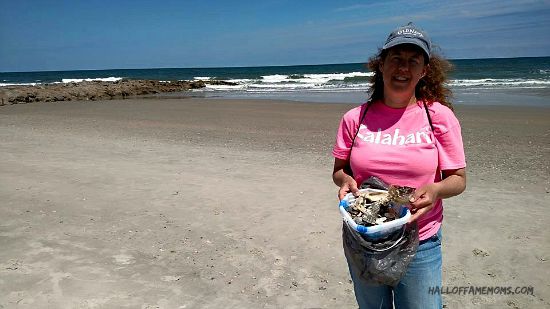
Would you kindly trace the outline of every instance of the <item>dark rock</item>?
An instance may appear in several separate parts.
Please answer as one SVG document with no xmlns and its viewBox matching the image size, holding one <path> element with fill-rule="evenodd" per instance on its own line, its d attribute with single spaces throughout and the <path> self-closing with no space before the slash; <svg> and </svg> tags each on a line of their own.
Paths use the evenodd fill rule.
<svg viewBox="0 0 550 309">
<path fill-rule="evenodd" d="M 162 82 L 154 80 L 120 80 L 115 82 L 97 81 L 84 81 L 80 83 L 46 84 L 41 84 L 33 86 L 8 86 L 0 87 L 0 94 L 3 104 L 12 104 L 36 102 L 83 100 L 100 100 L 122 98 L 133 96 L 169 92 L 176 92 L 202 88 L 207 84 L 219 83 L 223 81 L 180 81 Z"/>
<path fill-rule="evenodd" d="M 221 80 L 210 80 L 212 81 L 208 81 L 204 82 L 207 84 L 214 85 L 225 85 L 234 86 L 239 84 L 234 82 L 229 82 Z"/>
</svg>

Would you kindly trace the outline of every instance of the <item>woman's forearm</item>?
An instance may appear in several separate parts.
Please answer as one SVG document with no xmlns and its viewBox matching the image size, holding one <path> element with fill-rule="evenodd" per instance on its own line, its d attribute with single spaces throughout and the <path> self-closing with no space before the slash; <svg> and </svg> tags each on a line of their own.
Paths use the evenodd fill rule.
<svg viewBox="0 0 550 309">
<path fill-rule="evenodd" d="M 437 183 L 438 189 L 438 198 L 443 199 L 452 197 L 461 194 L 465 190 L 466 186 L 466 176 L 465 169 L 463 168 L 458 170 L 446 171 L 443 172 L 444 179 Z"/>
<path fill-rule="evenodd" d="M 332 178 L 333 178 L 333 182 L 339 187 L 341 187 L 345 181 L 353 180 L 353 178 L 344 171 L 345 167 L 349 164 L 347 160 L 339 159 L 336 158 L 334 164 Z"/>
<path fill-rule="evenodd" d="M 336 171 L 332 174 L 333 181 L 337 186 L 341 187 L 343 183 L 347 180 L 348 182 L 350 179 L 354 179 L 351 176 L 346 173 L 345 173 L 343 169 L 340 169 Z"/>
</svg>

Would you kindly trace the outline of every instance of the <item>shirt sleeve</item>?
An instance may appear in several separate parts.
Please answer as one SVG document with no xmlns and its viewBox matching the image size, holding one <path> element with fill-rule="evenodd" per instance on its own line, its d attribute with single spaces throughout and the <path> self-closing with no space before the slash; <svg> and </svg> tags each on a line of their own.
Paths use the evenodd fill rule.
<svg viewBox="0 0 550 309">
<path fill-rule="evenodd" d="M 349 158 L 350 151 L 358 120 L 359 108 L 354 108 L 346 113 L 342 118 L 339 125 L 334 146 L 332 151 L 332 155 L 336 158 L 345 160 Z"/>
<path fill-rule="evenodd" d="M 446 170 L 457 169 L 466 167 L 466 162 L 461 131 L 461 127 L 459 121 L 451 110 L 444 106 L 440 105 L 441 106 L 434 114 L 434 131 L 437 143 L 437 147 L 439 156 L 439 166 L 441 170 Z"/>
</svg>

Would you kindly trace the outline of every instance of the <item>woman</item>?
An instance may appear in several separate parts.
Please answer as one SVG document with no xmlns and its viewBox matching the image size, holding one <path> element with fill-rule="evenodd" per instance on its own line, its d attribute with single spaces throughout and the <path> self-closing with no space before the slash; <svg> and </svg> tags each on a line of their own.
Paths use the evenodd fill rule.
<svg viewBox="0 0 550 309">
<path fill-rule="evenodd" d="M 368 102 L 347 112 L 342 118 L 333 152 L 335 159 L 333 177 L 335 184 L 340 187 L 338 195 L 341 200 L 348 192 L 357 193 L 359 184 L 370 176 L 377 176 L 386 183 L 417 188 L 410 201 L 411 221 L 418 222 L 420 243 L 417 252 L 406 273 L 396 287 L 367 285 L 350 269 L 356 296 L 360 308 L 422 308 L 442 308 L 441 295 L 429 293 L 430 287 L 441 286 L 441 246 L 442 200 L 463 193 L 466 184 L 465 159 L 459 122 L 453 113 L 451 104 L 448 100 L 450 92 L 443 83 L 451 64 L 432 53 L 431 42 L 426 33 L 409 23 L 393 31 L 378 54 L 369 61 L 369 68 L 374 72 L 371 98 Z M 349 164 L 353 177 L 347 168 Z"/>
</svg>

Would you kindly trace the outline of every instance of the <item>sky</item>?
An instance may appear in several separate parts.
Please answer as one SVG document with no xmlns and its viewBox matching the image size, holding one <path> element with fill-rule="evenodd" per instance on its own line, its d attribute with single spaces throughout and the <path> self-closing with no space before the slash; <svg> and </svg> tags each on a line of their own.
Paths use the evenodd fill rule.
<svg viewBox="0 0 550 309">
<path fill-rule="evenodd" d="M 442 55 L 451 59 L 550 56 L 550 1 L 512 0 L 446 1 L 403 0 L 383 1 L 266 0 L 242 1 L 214 0 L 186 1 L 100 0 L 74 1 L 24 0 L 0 0 L 0 72 L 96 69 L 219 67 L 347 63 L 364 62 L 381 47 L 392 30 L 411 21 L 426 31 Z"/>
</svg>

